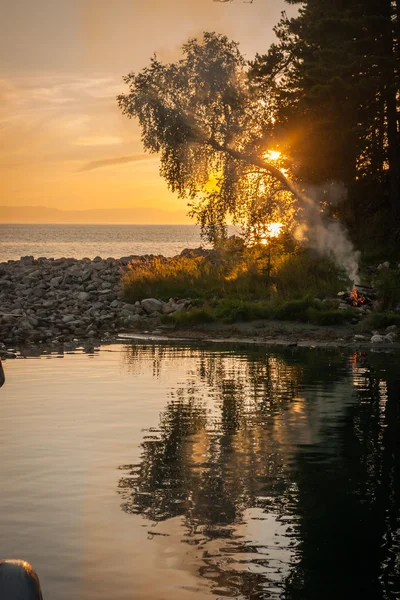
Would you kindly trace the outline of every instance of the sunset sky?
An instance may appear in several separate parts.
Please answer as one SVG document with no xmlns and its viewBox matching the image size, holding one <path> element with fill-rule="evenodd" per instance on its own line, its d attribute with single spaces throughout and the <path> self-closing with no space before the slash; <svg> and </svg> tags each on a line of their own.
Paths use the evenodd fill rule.
<svg viewBox="0 0 400 600">
<path fill-rule="evenodd" d="M 121 77 L 131 71 L 137 71 L 146 66 L 154 51 L 162 59 L 170 61 L 179 57 L 181 43 L 206 30 L 223 33 L 240 42 L 242 51 L 250 60 L 256 52 L 265 52 L 274 37 L 272 29 L 282 10 L 291 8 L 281 0 L 256 0 L 251 4 L 237 0 L 232 3 L 216 3 L 210 0 L 49 0 L 21 0 L 3 4 L 0 26 L 0 136 L 1 206 L 15 206 L 38 205 L 67 210 L 110 208 L 150 207 L 172 210 L 185 209 L 185 203 L 167 190 L 166 185 L 158 174 L 158 158 L 143 153 L 138 125 L 120 114 L 115 98 L 118 93 L 126 91 Z M 0 221 L 6 218 L 3 208 Z"/>
</svg>

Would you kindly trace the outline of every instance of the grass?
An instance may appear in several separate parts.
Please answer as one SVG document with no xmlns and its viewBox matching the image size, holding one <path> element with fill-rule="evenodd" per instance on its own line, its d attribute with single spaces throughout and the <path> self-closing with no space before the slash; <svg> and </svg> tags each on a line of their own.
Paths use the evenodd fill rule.
<svg viewBox="0 0 400 600">
<path fill-rule="evenodd" d="M 218 321 L 229 323 L 240 321 L 253 321 L 269 319 L 309 322 L 321 325 L 345 324 L 355 316 L 355 310 L 337 311 L 338 302 L 335 298 L 337 293 L 348 285 L 341 271 L 329 259 L 319 257 L 311 251 L 300 247 L 289 250 L 275 247 L 271 260 L 265 248 L 241 251 L 221 248 L 206 256 L 179 256 L 169 260 L 156 259 L 151 262 L 132 264 L 122 278 L 124 300 L 131 302 L 152 296 L 167 301 L 171 298 L 192 298 L 193 308 L 189 311 L 162 316 L 162 321 L 180 326 Z M 327 302 L 321 300 L 334 297 Z"/>
<path fill-rule="evenodd" d="M 324 326 L 349 323 L 356 314 L 354 309 L 343 311 L 325 307 L 320 303 L 317 307 L 314 301 L 307 298 L 295 301 L 279 301 L 275 299 L 268 302 L 244 302 L 228 300 L 224 300 L 207 303 L 201 308 L 193 308 L 187 312 L 182 312 L 169 315 L 163 315 L 161 319 L 163 323 L 172 323 L 179 327 L 184 327 L 188 325 L 214 322 L 216 321 L 225 323 L 246 322 L 265 320 L 297 321 L 311 323 Z"/>
<path fill-rule="evenodd" d="M 324 297 L 335 294 L 346 286 L 340 278 L 340 272 L 330 260 L 321 258 L 309 251 L 298 249 L 294 252 L 281 252 L 272 258 L 270 264 L 266 249 L 258 249 L 232 253 L 220 250 L 214 252 L 210 258 L 202 256 L 179 256 L 167 261 L 158 258 L 149 263 L 136 263 L 130 266 L 122 278 L 123 296 L 126 301 L 133 302 L 148 297 L 155 297 L 166 301 L 171 297 L 199 299 L 206 301 L 218 298 L 257 302 L 269 300 L 274 297 L 296 300 L 308 296 Z"/>
<path fill-rule="evenodd" d="M 383 312 L 375 312 L 371 313 L 361 322 L 359 326 L 360 330 L 365 332 L 375 330 L 382 330 L 389 326 L 394 325 L 400 326 L 400 313 L 397 313 L 389 311 L 385 311 Z"/>
<path fill-rule="evenodd" d="M 375 284 L 383 309 L 388 310 L 396 309 L 400 304 L 400 268 L 391 268 L 389 269 L 382 269 L 377 275 Z"/>
</svg>

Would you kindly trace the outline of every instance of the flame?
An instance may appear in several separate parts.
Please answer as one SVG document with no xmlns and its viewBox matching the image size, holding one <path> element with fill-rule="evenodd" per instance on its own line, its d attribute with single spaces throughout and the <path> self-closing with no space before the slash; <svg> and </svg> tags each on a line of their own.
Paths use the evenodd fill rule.
<svg viewBox="0 0 400 600">
<path fill-rule="evenodd" d="M 359 306 L 363 305 L 366 301 L 366 298 L 360 294 L 356 287 L 350 293 L 351 299 L 352 297 L 352 302 L 354 306 Z"/>
</svg>

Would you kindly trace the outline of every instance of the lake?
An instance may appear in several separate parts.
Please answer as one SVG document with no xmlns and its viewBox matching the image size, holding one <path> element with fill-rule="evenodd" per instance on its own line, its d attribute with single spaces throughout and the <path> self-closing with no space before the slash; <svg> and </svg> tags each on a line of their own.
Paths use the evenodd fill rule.
<svg viewBox="0 0 400 600">
<path fill-rule="evenodd" d="M 68 225 L 46 224 L 42 225 L 32 224 L 0 224 L 0 262 L 10 260 L 16 260 L 23 256 L 32 255 L 36 258 L 43 256 L 49 258 L 69 257 L 80 258 L 88 257 L 92 259 L 99 255 L 103 258 L 111 257 L 118 258 L 129 255 L 160 254 L 167 256 L 173 256 L 180 253 L 185 248 L 192 248 L 199 247 L 201 242 L 199 228 L 193 225 Z"/>
<path fill-rule="evenodd" d="M 0 524 L 2 557 L 22 557 L 34 565 L 41 580 L 45 600 L 191 600 L 216 598 L 310 600 L 394 599 L 400 597 L 400 484 L 399 355 L 310 349 L 272 349 L 257 347 L 143 342 L 105 346 L 93 353 L 44 354 L 4 362 L 6 381 L 1 390 L 0 461 Z"/>
</svg>

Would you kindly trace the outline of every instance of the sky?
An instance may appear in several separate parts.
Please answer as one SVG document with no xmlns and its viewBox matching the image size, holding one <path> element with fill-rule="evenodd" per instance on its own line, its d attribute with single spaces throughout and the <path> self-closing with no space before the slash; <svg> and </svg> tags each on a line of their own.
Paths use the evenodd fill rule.
<svg viewBox="0 0 400 600">
<path fill-rule="evenodd" d="M 175 211 L 185 209 L 185 201 L 170 192 L 158 173 L 158 157 L 143 153 L 138 125 L 121 114 L 116 102 L 116 95 L 128 91 L 121 77 L 131 71 L 138 71 L 147 65 L 151 56 L 156 52 L 160 59 L 170 62 L 180 58 L 180 46 L 188 39 L 209 30 L 222 33 L 239 42 L 242 53 L 250 60 L 256 52 L 263 53 L 274 39 L 273 26 L 279 21 L 281 10 L 290 10 L 283 0 L 255 0 L 251 3 L 240 1 L 217 3 L 212 0 L 33 0 L 1 1 L 3 10 L 0 28 L 0 207 L 44 206 L 65 210 L 79 210 L 146 207 Z M 0 213 L 0 222 L 6 218 L 4 207 Z M 22 208 L 19 220 L 24 221 Z"/>
</svg>

